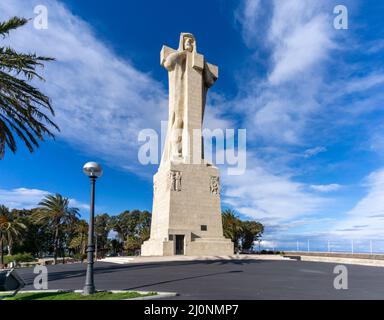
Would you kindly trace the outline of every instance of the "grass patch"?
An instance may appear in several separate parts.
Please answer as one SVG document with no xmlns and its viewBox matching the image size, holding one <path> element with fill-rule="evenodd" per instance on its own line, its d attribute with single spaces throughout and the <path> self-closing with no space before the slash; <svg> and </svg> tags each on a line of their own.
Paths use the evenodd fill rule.
<svg viewBox="0 0 384 320">
<path fill-rule="evenodd" d="M 80 293 L 70 292 L 35 292 L 33 293 L 19 293 L 14 297 L 5 298 L 4 300 L 20 300 L 18 301 L 27 300 L 118 300 L 129 299 L 148 296 L 156 295 L 157 293 L 152 292 L 147 294 L 143 294 L 136 292 L 121 292 L 117 293 L 107 292 L 98 292 L 92 295 L 85 296 Z"/>
</svg>

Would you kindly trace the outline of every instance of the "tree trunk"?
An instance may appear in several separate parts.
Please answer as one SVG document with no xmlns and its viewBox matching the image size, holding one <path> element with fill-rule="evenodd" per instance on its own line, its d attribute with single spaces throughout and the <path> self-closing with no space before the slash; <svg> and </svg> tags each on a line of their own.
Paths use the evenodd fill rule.
<svg viewBox="0 0 384 320">
<path fill-rule="evenodd" d="M 57 225 L 55 232 L 54 245 L 54 264 L 57 264 L 57 260 L 58 248 L 58 237 L 59 229 Z"/>
<path fill-rule="evenodd" d="M 4 257 L 3 244 L 3 240 L 1 237 L 0 242 L 0 268 L 3 269 L 4 267 Z"/>
<path fill-rule="evenodd" d="M 81 233 L 80 248 L 80 252 L 81 256 L 83 253 L 83 243 L 84 237 L 83 233 Z"/>
<path fill-rule="evenodd" d="M 83 245 L 84 239 L 84 235 L 85 234 L 81 233 L 80 249 L 79 251 L 80 255 L 81 263 L 83 263 L 83 259 L 84 243 Z"/>
<path fill-rule="evenodd" d="M 13 248 L 13 241 L 11 240 L 9 240 L 9 243 L 7 247 L 8 251 L 8 256 L 12 256 Z"/>
<path fill-rule="evenodd" d="M 96 239 L 95 243 L 96 241 L 95 246 L 95 261 L 97 261 L 98 250 L 97 249 L 98 244 L 97 237 L 97 233 L 95 236 L 95 241 Z"/>
</svg>

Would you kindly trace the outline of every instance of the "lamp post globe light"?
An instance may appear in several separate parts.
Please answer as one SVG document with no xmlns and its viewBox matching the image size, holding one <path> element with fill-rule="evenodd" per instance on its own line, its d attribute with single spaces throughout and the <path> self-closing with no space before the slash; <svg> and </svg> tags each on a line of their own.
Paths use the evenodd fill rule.
<svg viewBox="0 0 384 320">
<path fill-rule="evenodd" d="M 95 183 L 97 178 L 101 177 L 103 172 L 101 167 L 98 163 L 94 162 L 87 162 L 83 168 L 83 172 L 90 178 L 91 184 L 91 192 L 90 211 L 89 230 L 88 235 L 87 258 L 87 267 L 85 287 L 84 286 L 83 294 L 86 295 L 95 294 L 94 275 L 93 269 L 95 248 L 94 243 L 94 214 L 95 192 Z"/>
</svg>

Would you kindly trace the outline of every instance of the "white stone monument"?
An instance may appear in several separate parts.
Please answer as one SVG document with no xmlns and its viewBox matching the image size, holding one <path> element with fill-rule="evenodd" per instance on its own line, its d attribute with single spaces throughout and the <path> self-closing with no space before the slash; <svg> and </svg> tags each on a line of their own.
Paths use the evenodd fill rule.
<svg viewBox="0 0 384 320">
<path fill-rule="evenodd" d="M 142 244 L 141 256 L 160 256 L 183 255 L 195 256 L 208 255 L 230 255 L 234 253 L 233 243 L 228 239 L 224 238 L 223 233 L 220 199 L 219 169 L 203 160 L 202 125 L 207 91 L 214 84 L 218 77 L 218 67 L 206 62 L 203 55 L 197 53 L 196 41 L 193 35 L 188 33 L 181 33 L 178 51 L 163 45 L 160 55 L 161 64 L 169 73 L 169 114 L 167 135 L 160 165 L 158 171 L 154 176 L 154 193 L 150 239 Z"/>
</svg>

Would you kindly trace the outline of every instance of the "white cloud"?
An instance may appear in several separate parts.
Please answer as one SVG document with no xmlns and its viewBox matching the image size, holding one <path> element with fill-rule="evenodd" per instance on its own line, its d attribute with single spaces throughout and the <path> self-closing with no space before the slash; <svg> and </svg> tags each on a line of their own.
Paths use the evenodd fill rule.
<svg viewBox="0 0 384 320">
<path fill-rule="evenodd" d="M 365 185 L 367 189 L 366 195 L 346 214 L 345 218 L 340 221 L 332 228 L 331 233 L 341 237 L 360 238 L 364 238 L 381 239 L 383 234 L 384 226 L 384 167 L 371 173 L 365 180 Z"/>
<path fill-rule="evenodd" d="M 49 28 L 45 30 L 34 30 L 32 22 L 21 30 L 13 31 L 10 37 L 5 39 L 12 47 L 22 51 L 36 52 L 40 55 L 55 57 L 57 61 L 48 63 L 43 73 L 47 81 L 39 85 L 47 95 L 51 97 L 56 114 L 55 120 L 62 130 L 58 137 L 64 139 L 84 152 L 98 157 L 112 165 L 141 174 L 149 169 L 140 165 L 137 159 L 139 145 L 137 139 L 139 130 L 146 128 L 156 129 L 160 134 L 160 120 L 167 120 L 168 113 L 167 96 L 162 84 L 154 79 L 148 74 L 137 69 L 132 62 L 122 59 L 98 38 L 90 26 L 80 18 L 72 14 L 63 4 L 56 0 L 48 0 L 43 3 L 48 7 L 49 19 Z M 0 18 L 4 20 L 14 15 L 34 17 L 33 9 L 35 4 L 33 0 L 0 1 Z M 216 125 L 223 125 L 224 121 L 218 119 L 216 115 L 217 111 L 207 110 L 207 126 Z M 154 61 L 154 67 L 161 68 L 156 60 Z"/>
<path fill-rule="evenodd" d="M 317 4 L 312 1 L 300 0 L 276 0 L 274 3 L 274 14 L 272 19 L 272 23 L 269 35 L 269 40 L 273 47 L 273 57 L 274 67 L 270 74 L 269 79 L 270 83 L 274 85 L 278 85 L 286 81 L 297 79 L 308 74 L 308 70 L 312 69 L 328 57 L 329 50 L 335 46 L 333 43 L 329 16 L 323 8 L 325 3 L 321 5 Z"/>
<path fill-rule="evenodd" d="M 279 243 L 275 241 L 263 240 L 260 243 L 260 248 L 261 250 L 266 249 L 273 249 L 278 248 L 279 244 Z M 258 243 L 255 243 L 256 248 L 258 245 Z"/>
<path fill-rule="evenodd" d="M 241 11 L 237 13 L 237 20 L 242 23 L 244 40 L 248 44 L 254 44 L 250 47 L 255 49 L 255 55 L 259 50 L 258 46 L 267 47 L 267 62 L 262 65 L 267 68 L 264 76 L 260 78 L 259 68 L 256 61 L 253 75 L 236 100 L 228 102 L 229 107 L 247 115 L 244 125 L 248 128 L 249 136 L 269 145 L 285 146 L 290 145 L 304 145 L 308 143 L 308 138 L 305 134 L 308 124 L 322 109 L 317 96 L 324 85 L 323 76 L 333 50 L 338 47 L 335 44 L 335 33 L 332 27 L 331 11 L 329 10 L 328 1 L 316 2 L 305 0 L 275 0 L 270 3 L 246 0 L 241 7 Z"/>
<path fill-rule="evenodd" d="M 55 57 L 58 61 L 48 64 L 44 74 L 48 81 L 42 86 L 46 93 L 52 97 L 57 114 L 56 119 L 62 130 L 59 136 L 86 152 L 96 155 L 110 163 L 138 173 L 148 169 L 137 164 L 137 135 L 139 128 L 159 128 L 160 121 L 167 118 L 167 98 L 161 84 L 133 66 L 132 62 L 123 60 L 98 39 L 88 24 L 71 13 L 58 1 L 48 0 L 46 4 L 49 11 L 49 30 L 34 30 L 31 24 L 22 31 L 12 33 L 10 39 L 12 46 L 22 50 L 33 51 Z M 244 99 L 229 102 L 229 104 L 244 105 L 250 115 L 249 120 L 245 125 L 248 129 L 249 138 L 253 137 L 251 133 L 272 143 L 284 143 L 295 144 L 302 143 L 301 132 L 305 129 L 306 119 L 318 106 L 313 96 L 318 90 L 317 80 L 307 78 L 297 88 L 275 87 L 267 81 L 258 89 L 250 88 L 250 95 Z M 328 47 L 322 46 L 322 52 L 313 53 L 313 60 L 306 60 L 288 75 L 285 65 L 293 65 L 287 57 L 295 50 L 307 53 L 317 40 L 305 36 L 310 30 L 317 36 L 328 39 L 321 15 L 316 10 L 319 6 L 300 5 L 300 1 L 291 1 L 277 2 L 273 5 L 272 21 L 265 26 L 271 25 L 268 35 L 268 42 L 272 50 L 273 62 L 270 73 L 275 78 L 282 73 L 288 80 L 299 69 L 310 69 L 305 73 L 310 73 L 314 61 L 327 53 Z M 18 14 L 26 16 L 33 16 L 33 1 L 16 0 L 11 2 L 0 2 L 0 14 L 2 18 Z M 242 23 L 250 38 L 257 31 L 253 26 L 258 25 L 260 1 L 245 1 Z M 229 123 L 222 120 L 216 110 L 207 107 L 207 127 L 220 127 Z M 302 48 L 295 47 L 296 39 L 302 39 Z M 290 18 L 280 21 L 284 14 Z M 289 45 L 286 49 L 283 40 Z M 257 96 L 261 89 L 261 97 Z"/>
<path fill-rule="evenodd" d="M 88 210 L 90 207 L 90 205 L 85 203 L 83 203 L 75 199 L 71 198 L 69 200 L 69 205 L 72 207 L 79 208 L 77 209 L 84 210 Z M 95 210 L 100 211 L 100 207 L 99 206 L 95 206 Z"/>
<path fill-rule="evenodd" d="M 328 150 L 324 147 L 322 147 L 318 146 L 318 147 L 311 148 L 304 151 L 304 157 L 306 158 L 310 158 L 320 153 L 325 152 Z"/>
<path fill-rule="evenodd" d="M 370 74 L 369 74 L 364 77 L 354 78 L 347 82 L 343 92 L 348 94 L 349 93 L 354 93 L 358 92 L 365 91 L 374 87 L 384 84 L 384 74 L 375 72 Z"/>
<path fill-rule="evenodd" d="M 336 191 L 340 190 L 341 186 L 342 185 L 336 184 L 330 184 L 326 185 L 310 185 L 311 189 L 315 190 L 315 191 L 327 193 L 328 192 Z"/>
<path fill-rule="evenodd" d="M 324 84 L 323 75 L 332 51 L 335 47 L 331 20 L 328 20 L 330 13 L 327 1 L 316 3 L 312 1 L 292 0 L 276 0 L 269 2 L 247 0 L 242 3 L 236 17 L 241 24 L 245 43 L 257 53 L 260 47 L 267 48 L 269 60 L 263 66 L 268 70 L 261 76 L 256 64 L 259 60 L 255 61 L 254 73 L 249 69 L 250 76 L 238 97 L 234 100 L 227 102 L 228 108 L 244 115 L 243 126 L 247 128 L 247 137 L 253 141 L 248 149 L 247 172 L 241 177 L 223 177 L 224 193 L 224 201 L 242 213 L 272 226 L 287 224 L 294 227 L 294 222 L 304 216 L 313 215 L 322 211 L 330 201 L 310 191 L 310 186 L 295 179 L 298 174 L 295 169 L 290 168 L 292 157 L 289 150 L 290 146 L 301 147 L 311 143 L 306 132 L 309 122 L 322 110 L 317 95 Z M 305 151 L 306 158 L 327 150 L 323 146 Z M 257 154 L 251 154 L 249 150 L 255 146 L 260 147 Z M 269 151 L 279 149 L 278 161 Z M 260 159 L 272 159 L 264 162 Z"/>
<path fill-rule="evenodd" d="M 291 232 L 316 232 L 324 237 L 337 221 L 345 217 L 344 211 L 335 216 L 336 201 L 354 201 L 336 198 L 333 194 L 327 196 L 319 194 L 341 190 L 342 186 L 338 184 L 321 185 L 316 183 L 308 184 L 298 182 L 301 174 L 311 166 L 310 170 L 315 170 L 316 163 L 308 161 L 305 168 L 296 167 L 292 159 L 311 158 L 327 150 L 323 145 L 304 150 L 304 155 L 298 158 L 296 149 L 330 141 L 332 132 L 339 139 L 338 130 L 344 126 L 358 123 L 356 117 L 362 112 L 369 112 L 382 107 L 382 98 L 380 93 L 371 94 L 383 81 L 383 73 L 379 70 L 351 74 L 351 68 L 358 70 L 362 65 L 338 65 L 339 69 L 330 76 L 328 72 L 334 64 L 333 56 L 339 50 L 343 50 L 338 46 L 339 34 L 333 28 L 332 1 L 274 0 L 270 2 L 244 0 L 237 15 L 237 19 L 242 25 L 243 36 L 246 44 L 255 51 L 254 70 L 259 69 L 260 60 L 259 51 L 266 55 L 262 68 L 266 70 L 264 75 L 258 71 L 252 74 L 252 68 L 248 68 L 248 79 L 237 99 L 227 102 L 231 109 L 245 115 L 243 124 L 247 129 L 247 135 L 252 141 L 252 147 L 257 146 L 257 156 L 252 155 L 253 160 L 248 159 L 248 170 L 244 176 L 224 178 L 224 200 L 242 213 L 261 221 L 269 226 L 268 237 L 283 238 Z M 372 229 L 363 225 L 370 225 L 378 232 L 384 226 L 367 223 L 358 215 L 352 216 L 350 211 L 348 220 L 351 225 L 339 229 L 358 229 L 371 233 Z M 362 202 L 367 204 L 363 211 L 373 210 L 379 203 L 372 194 Z M 345 105 L 345 97 L 358 93 L 358 98 Z M 381 140 L 377 138 L 371 148 L 381 147 Z M 279 149 L 279 162 L 270 150 Z M 318 222 L 322 219 L 327 219 L 321 229 Z M 259 159 L 272 159 L 263 163 Z M 353 33 L 345 36 L 352 38 Z"/>
<path fill-rule="evenodd" d="M 49 192 L 42 190 L 36 189 L 20 188 L 10 189 L 11 190 L 4 189 L 0 189 L 0 203 L 12 209 L 30 209 L 37 206 L 37 205 L 45 196 L 49 194 Z"/>
<path fill-rule="evenodd" d="M 264 7 L 260 4 L 262 4 L 262 0 L 246 0 L 235 13 L 236 19 L 241 24 L 242 28 L 242 32 L 244 41 L 246 42 L 248 46 L 253 47 L 258 36 L 258 33 L 254 31 L 259 27 L 259 19 L 261 15 L 260 12 Z"/>
<path fill-rule="evenodd" d="M 37 207 L 39 202 L 45 197 L 51 193 L 45 190 L 25 188 L 21 188 L 7 189 L 0 189 L 0 204 L 4 205 L 12 209 L 29 209 Z M 88 209 L 90 206 L 75 199 L 70 199 L 69 205 L 81 209 Z"/>
<path fill-rule="evenodd" d="M 98 39 L 89 26 L 79 18 L 73 15 L 60 3 L 54 0 L 47 0 L 46 4 L 49 12 L 49 30 L 35 30 L 31 23 L 23 29 L 12 33 L 9 39 L 11 46 L 23 51 L 36 51 L 41 55 L 56 57 L 56 62 L 49 63 L 43 73 L 47 81 L 41 88 L 52 98 L 56 114 L 56 120 L 62 130 L 58 137 L 68 141 L 82 150 L 98 156 L 111 164 L 123 167 L 133 166 L 137 157 L 137 133 L 142 128 L 159 128 L 159 121 L 166 118 L 166 101 L 162 86 L 148 75 L 135 69 L 132 63 L 123 60 Z M 33 15 L 33 1 L 18 0 L 0 3 L 0 12 L 2 20 L 16 14 L 28 17 Z"/>
<path fill-rule="evenodd" d="M 370 141 L 367 143 L 369 144 L 368 149 L 369 149 L 377 153 L 382 156 L 384 153 L 384 138 L 383 131 L 384 133 L 384 128 L 383 126 L 379 126 L 379 127 L 374 128 L 371 137 Z"/>
<path fill-rule="evenodd" d="M 292 177 L 288 175 L 276 174 L 268 171 L 260 161 L 250 157 L 251 153 L 248 153 L 248 168 L 245 174 L 240 176 L 223 176 L 224 193 L 224 202 L 232 206 L 241 213 L 252 218 L 257 219 L 264 223 L 271 224 L 285 223 L 290 220 L 295 219 L 301 216 L 313 214 L 319 211 L 329 201 L 319 196 L 314 195 L 306 191 L 306 185 L 298 182 L 292 181 Z"/>
</svg>

